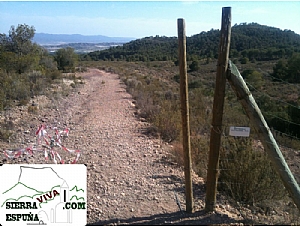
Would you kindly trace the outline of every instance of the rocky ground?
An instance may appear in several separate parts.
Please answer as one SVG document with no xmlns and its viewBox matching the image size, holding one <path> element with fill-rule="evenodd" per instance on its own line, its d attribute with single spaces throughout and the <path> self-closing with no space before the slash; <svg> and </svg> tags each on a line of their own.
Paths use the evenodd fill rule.
<svg viewBox="0 0 300 227">
<path fill-rule="evenodd" d="M 45 97 L 34 98 L 34 105 L 28 107 L 15 107 L 1 114 L 1 122 L 14 131 L 10 144 L 1 141 L 1 149 L 9 148 L 24 147 L 35 141 L 34 133 L 39 125 L 56 126 L 62 128 L 66 127 L 70 128 L 69 137 L 63 142 L 67 147 L 81 150 L 81 156 L 78 163 L 83 163 L 87 164 L 88 209 L 87 214 L 88 225 L 235 225 L 254 224 L 259 217 L 253 215 L 246 218 L 236 209 L 229 204 L 222 196 L 218 196 L 218 205 L 215 213 L 204 213 L 204 206 L 205 192 L 203 179 L 193 173 L 193 183 L 195 206 L 195 211 L 192 215 L 185 212 L 184 181 L 184 171 L 174 163 L 169 154 L 172 150 L 172 146 L 156 138 L 148 136 L 146 132 L 149 124 L 137 116 L 133 98 L 126 92 L 125 87 L 116 75 L 95 69 L 90 69 L 81 75 L 85 83 L 67 96 L 63 98 L 50 99 Z M 43 154 L 36 153 L 31 157 L 23 157 L 16 159 L 9 159 L 4 156 L 0 159 L 0 163 L 46 163 Z M 75 157 L 64 155 L 63 159 L 68 163 Z"/>
</svg>

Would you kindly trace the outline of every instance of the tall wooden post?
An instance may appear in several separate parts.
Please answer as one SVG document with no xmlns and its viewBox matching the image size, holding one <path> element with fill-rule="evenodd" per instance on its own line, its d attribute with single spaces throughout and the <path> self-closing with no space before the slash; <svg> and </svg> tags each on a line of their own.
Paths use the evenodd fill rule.
<svg viewBox="0 0 300 227">
<path fill-rule="evenodd" d="M 283 182 L 284 185 L 287 190 L 300 211 L 300 188 L 296 181 L 287 164 L 278 146 L 276 141 L 263 116 L 252 95 L 243 79 L 235 65 L 229 62 L 229 67 L 228 71 L 227 78 L 231 86 L 235 92 L 242 106 L 250 120 L 264 147 L 275 169 Z"/>
<path fill-rule="evenodd" d="M 181 105 L 182 125 L 183 139 L 184 161 L 185 184 L 186 206 L 186 211 L 192 214 L 193 210 L 193 194 L 192 183 L 191 170 L 192 166 L 191 161 L 190 136 L 189 115 L 188 92 L 187 70 L 186 57 L 186 40 L 185 23 L 184 19 L 178 19 L 178 31 L 179 53 L 179 59 L 180 81 L 180 89 Z"/>
<path fill-rule="evenodd" d="M 217 183 L 219 172 L 218 170 L 219 166 L 219 153 L 221 141 L 222 123 L 224 100 L 225 94 L 226 78 L 226 74 L 228 66 L 229 49 L 230 45 L 231 27 L 231 7 L 223 7 L 222 10 L 222 20 L 218 59 L 217 68 L 216 82 L 215 89 L 213 107 L 213 113 L 211 133 L 210 140 L 210 147 L 208 167 L 206 187 L 206 198 L 205 211 L 213 211 L 215 208 L 216 199 Z"/>
</svg>

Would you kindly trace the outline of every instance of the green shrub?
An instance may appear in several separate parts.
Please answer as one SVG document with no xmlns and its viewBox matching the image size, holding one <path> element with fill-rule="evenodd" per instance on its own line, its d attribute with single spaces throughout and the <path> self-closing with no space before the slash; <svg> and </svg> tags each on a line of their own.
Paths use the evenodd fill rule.
<svg viewBox="0 0 300 227">
<path fill-rule="evenodd" d="M 62 74 L 57 70 L 53 71 L 50 71 L 48 74 L 52 81 L 53 80 L 62 78 Z"/>
<path fill-rule="evenodd" d="M 253 141 L 249 138 L 236 138 L 226 138 L 226 144 L 223 148 L 220 159 L 220 168 L 221 170 L 219 180 L 219 189 L 223 191 L 233 198 L 236 201 L 247 204 L 253 205 L 262 202 L 266 200 L 279 199 L 286 195 L 286 192 L 282 183 L 279 177 L 273 169 L 266 153 L 260 150 L 254 150 L 252 146 Z"/>
<path fill-rule="evenodd" d="M 137 92 L 134 96 L 136 100 L 137 106 L 140 110 L 140 114 L 142 118 L 145 118 L 149 120 L 150 121 L 152 121 L 159 112 L 159 106 L 155 104 L 153 98 L 147 93 Z"/>
<path fill-rule="evenodd" d="M 240 59 L 240 63 L 243 64 L 247 64 L 249 61 L 250 60 L 246 57 L 244 57 Z"/>
<path fill-rule="evenodd" d="M 242 74 L 241 74 L 246 81 L 246 82 L 250 84 L 249 88 L 252 92 L 255 89 L 261 89 L 261 88 L 264 83 L 263 77 L 262 73 L 259 72 L 255 70 L 244 70 Z"/>
<path fill-rule="evenodd" d="M 192 163 L 193 169 L 197 175 L 206 179 L 207 173 L 208 156 L 209 150 L 209 137 L 207 136 L 191 136 L 191 145 L 192 159 Z"/>
<path fill-rule="evenodd" d="M 162 139 L 169 142 L 173 141 L 178 140 L 181 132 L 181 117 L 180 113 L 179 108 L 172 106 L 169 100 L 164 100 L 166 101 L 161 102 L 161 107 L 157 115 L 155 115 L 155 119 L 153 121 L 154 124 L 158 129 L 161 135 Z"/>
<path fill-rule="evenodd" d="M 191 71 L 191 72 L 199 70 L 199 62 L 197 61 L 192 61 L 192 62 L 189 66 L 189 67 Z"/>
</svg>

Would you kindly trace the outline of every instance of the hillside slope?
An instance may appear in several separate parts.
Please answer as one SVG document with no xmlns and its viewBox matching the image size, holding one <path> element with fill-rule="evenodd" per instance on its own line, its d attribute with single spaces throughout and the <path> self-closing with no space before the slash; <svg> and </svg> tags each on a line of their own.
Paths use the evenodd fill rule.
<svg viewBox="0 0 300 227">
<path fill-rule="evenodd" d="M 295 52 L 300 52 L 300 35 L 288 30 L 283 30 L 276 28 L 253 23 L 236 25 L 235 24 L 232 28 L 231 46 L 230 57 L 246 57 L 252 60 L 272 60 L 284 57 L 289 57 Z M 176 60 L 178 55 L 177 37 L 162 37 L 156 36 L 154 37 L 147 37 L 129 42 L 120 47 L 113 47 L 107 50 L 92 52 L 82 58 L 85 59 L 88 57 L 93 60 L 112 60 L 117 59 L 131 61 L 155 61 Z M 213 29 L 212 30 L 191 36 L 192 37 L 187 37 L 187 60 L 209 58 L 217 58 L 220 31 Z"/>
</svg>

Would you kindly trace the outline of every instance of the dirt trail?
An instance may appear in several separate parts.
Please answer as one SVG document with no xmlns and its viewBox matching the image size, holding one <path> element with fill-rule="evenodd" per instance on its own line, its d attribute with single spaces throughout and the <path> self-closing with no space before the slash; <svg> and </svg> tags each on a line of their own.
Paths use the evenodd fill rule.
<svg viewBox="0 0 300 227">
<path fill-rule="evenodd" d="M 147 127 L 147 123 L 139 121 L 134 115 L 135 109 L 132 98 L 126 91 L 124 86 L 115 74 L 109 74 L 92 68 L 86 78 L 87 83 L 82 92 L 86 97 L 83 101 L 80 112 L 86 111 L 84 116 L 78 116 L 78 120 L 72 119 L 83 126 L 82 139 L 86 144 L 86 153 L 84 162 L 88 164 L 88 224 L 131 224 L 176 224 L 192 223 L 199 218 L 203 224 L 231 221 L 235 223 L 235 219 L 230 219 L 227 215 L 213 214 L 213 218 L 203 213 L 201 218 L 200 213 L 191 216 L 181 213 L 175 198 L 175 193 L 183 210 L 185 209 L 184 196 L 184 178 L 183 171 L 170 162 L 167 157 L 169 146 L 156 139 L 150 138 L 143 133 Z M 196 199 L 196 210 L 203 210 L 203 180 L 194 174 Z"/>
<path fill-rule="evenodd" d="M 157 139 L 148 137 L 145 133 L 148 123 L 139 121 L 135 114 L 136 109 L 131 96 L 125 91 L 125 85 L 120 82 L 117 75 L 104 72 L 97 69 L 91 69 L 81 75 L 86 83 L 77 92 L 56 103 L 56 109 L 40 109 L 38 116 L 32 117 L 23 111 L 23 117 L 28 117 L 28 123 L 19 131 L 23 133 L 24 128 L 41 123 L 50 124 L 57 123 L 68 126 L 71 130 L 67 146 L 80 149 L 83 153 L 78 162 L 87 164 L 88 174 L 88 215 L 87 219 L 89 225 L 165 225 L 169 224 L 184 225 L 240 224 L 241 220 L 237 211 L 228 205 L 220 207 L 216 213 L 210 214 L 203 212 L 204 191 L 203 180 L 193 174 L 195 206 L 196 213 L 190 215 L 180 211 L 174 195 L 177 195 L 180 206 L 185 210 L 184 187 L 184 175 L 182 170 L 169 160 L 167 154 L 171 146 Z M 43 159 L 34 158 L 25 161 L 31 163 L 45 163 Z M 24 138 L 30 133 L 26 132 Z M 31 131 L 35 130 L 32 126 Z M 27 137 L 22 139 L 26 141 Z"/>
<path fill-rule="evenodd" d="M 87 144 L 87 149 L 90 153 L 85 156 L 85 162 L 88 163 L 88 179 L 89 223 L 113 219 L 125 219 L 135 217 L 140 217 L 179 211 L 174 198 L 174 194 L 173 190 L 175 182 L 166 187 L 163 182 L 171 181 L 170 177 L 174 177 L 172 168 L 167 168 L 166 164 L 160 162 L 162 158 L 166 157 L 158 140 L 154 142 L 141 133 L 141 132 L 146 125 L 135 118 L 134 113 L 134 108 L 131 97 L 125 90 L 118 79 L 117 75 L 108 74 L 95 70 L 91 70 L 91 74 L 96 77 L 90 77 L 88 83 L 83 92 L 90 95 L 82 107 L 87 111 L 86 115 L 78 122 L 85 127 L 84 133 L 86 138 L 82 138 Z"/>
</svg>

